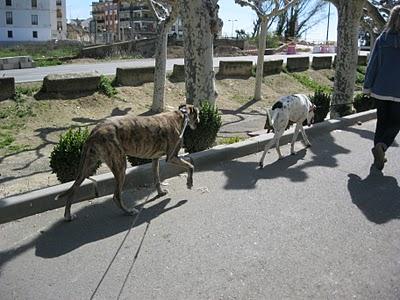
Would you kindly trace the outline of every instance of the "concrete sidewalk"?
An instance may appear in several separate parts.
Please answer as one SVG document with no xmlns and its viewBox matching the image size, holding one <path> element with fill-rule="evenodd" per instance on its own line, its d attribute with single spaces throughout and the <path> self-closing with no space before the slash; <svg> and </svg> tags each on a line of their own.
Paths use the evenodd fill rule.
<svg viewBox="0 0 400 300">
<path fill-rule="evenodd" d="M 274 150 L 267 155 L 264 170 L 256 169 L 260 153 L 204 167 L 195 173 L 193 190 L 185 189 L 185 178 L 177 177 L 168 180 L 169 195 L 146 204 L 137 217 L 124 216 L 114 205 L 109 196 L 73 205 L 72 210 L 79 218 L 70 224 L 62 221 L 63 211 L 59 209 L 0 225 L 0 299 L 311 299 L 400 299 L 400 255 L 400 189 L 398 183 L 400 176 L 397 144 L 387 152 L 388 161 L 383 174 L 369 169 L 372 159 L 370 151 L 375 123 L 374 121 L 321 134 L 309 133 L 313 148 L 305 151 L 300 143 L 296 144 L 297 154 L 278 161 Z M 154 197 L 154 190 L 144 188 L 125 192 L 123 198 L 131 202 Z M 282 147 L 282 152 L 287 155 L 290 149 L 287 145 Z"/>
</svg>

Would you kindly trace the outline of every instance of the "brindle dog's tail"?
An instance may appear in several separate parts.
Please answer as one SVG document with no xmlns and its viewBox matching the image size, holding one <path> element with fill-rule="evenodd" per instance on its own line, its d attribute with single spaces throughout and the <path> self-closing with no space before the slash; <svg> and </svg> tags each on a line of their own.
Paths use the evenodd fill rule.
<svg viewBox="0 0 400 300">
<path fill-rule="evenodd" d="M 72 206 L 73 197 L 76 191 L 85 179 L 91 175 L 92 175 L 95 170 L 98 160 L 98 156 L 96 152 L 95 146 L 90 136 L 83 146 L 77 175 L 75 180 L 72 186 L 66 191 L 56 196 L 55 200 L 62 198 L 66 198 L 65 211 L 64 217 L 68 221 L 72 220 L 70 212 L 71 204 Z"/>
</svg>

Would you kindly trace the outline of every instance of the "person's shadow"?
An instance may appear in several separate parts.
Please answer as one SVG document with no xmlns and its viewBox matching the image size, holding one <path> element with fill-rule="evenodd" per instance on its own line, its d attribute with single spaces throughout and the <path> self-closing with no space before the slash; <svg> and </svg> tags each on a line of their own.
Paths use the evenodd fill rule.
<svg viewBox="0 0 400 300">
<path fill-rule="evenodd" d="M 348 174 L 348 187 L 353 203 L 359 208 L 368 220 L 377 224 L 383 224 L 391 220 L 400 218 L 400 188 L 396 179 L 396 178 L 389 176 L 384 176 L 381 171 L 379 171 L 371 167 L 369 175 L 365 179 L 361 179 L 357 174 Z"/>
</svg>

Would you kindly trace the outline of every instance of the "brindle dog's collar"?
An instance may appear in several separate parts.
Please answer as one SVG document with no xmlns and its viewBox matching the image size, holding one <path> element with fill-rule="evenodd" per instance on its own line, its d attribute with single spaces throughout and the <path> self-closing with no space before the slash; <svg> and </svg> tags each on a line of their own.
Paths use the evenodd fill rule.
<svg viewBox="0 0 400 300">
<path fill-rule="evenodd" d="M 183 137 L 184 133 L 189 121 L 189 115 L 185 106 L 184 106 L 180 108 L 179 107 L 180 112 L 182 112 L 184 116 L 184 122 L 183 127 L 181 133 L 179 137 L 181 140 Z"/>
</svg>

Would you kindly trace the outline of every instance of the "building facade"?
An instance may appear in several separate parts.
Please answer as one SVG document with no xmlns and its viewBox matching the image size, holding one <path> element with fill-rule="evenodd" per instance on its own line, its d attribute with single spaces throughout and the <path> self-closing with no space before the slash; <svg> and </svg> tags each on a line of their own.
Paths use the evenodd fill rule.
<svg viewBox="0 0 400 300">
<path fill-rule="evenodd" d="M 100 0 L 97 2 L 92 2 L 92 15 L 93 19 L 90 27 L 91 37 L 91 41 L 96 44 L 110 43 L 119 41 L 123 41 L 139 39 L 151 38 L 156 36 L 156 31 L 157 21 L 151 9 L 148 5 L 148 1 L 140 0 L 135 1 L 105 0 Z M 170 29 L 169 36 L 178 39 L 182 39 L 183 35 L 182 26 L 182 22 L 179 17 Z"/>
<path fill-rule="evenodd" d="M 112 43 L 118 40 L 118 29 L 119 25 L 118 16 L 118 12 L 119 4 L 112 0 L 101 0 L 98 2 L 92 2 L 92 19 L 91 32 L 94 36 L 93 41 L 96 44 L 108 43 Z"/>
<path fill-rule="evenodd" d="M 18 42 L 21 41 L 45 41 L 57 39 L 65 39 L 67 34 L 66 17 L 66 0 L 0 0 L 0 41 Z"/>
</svg>

